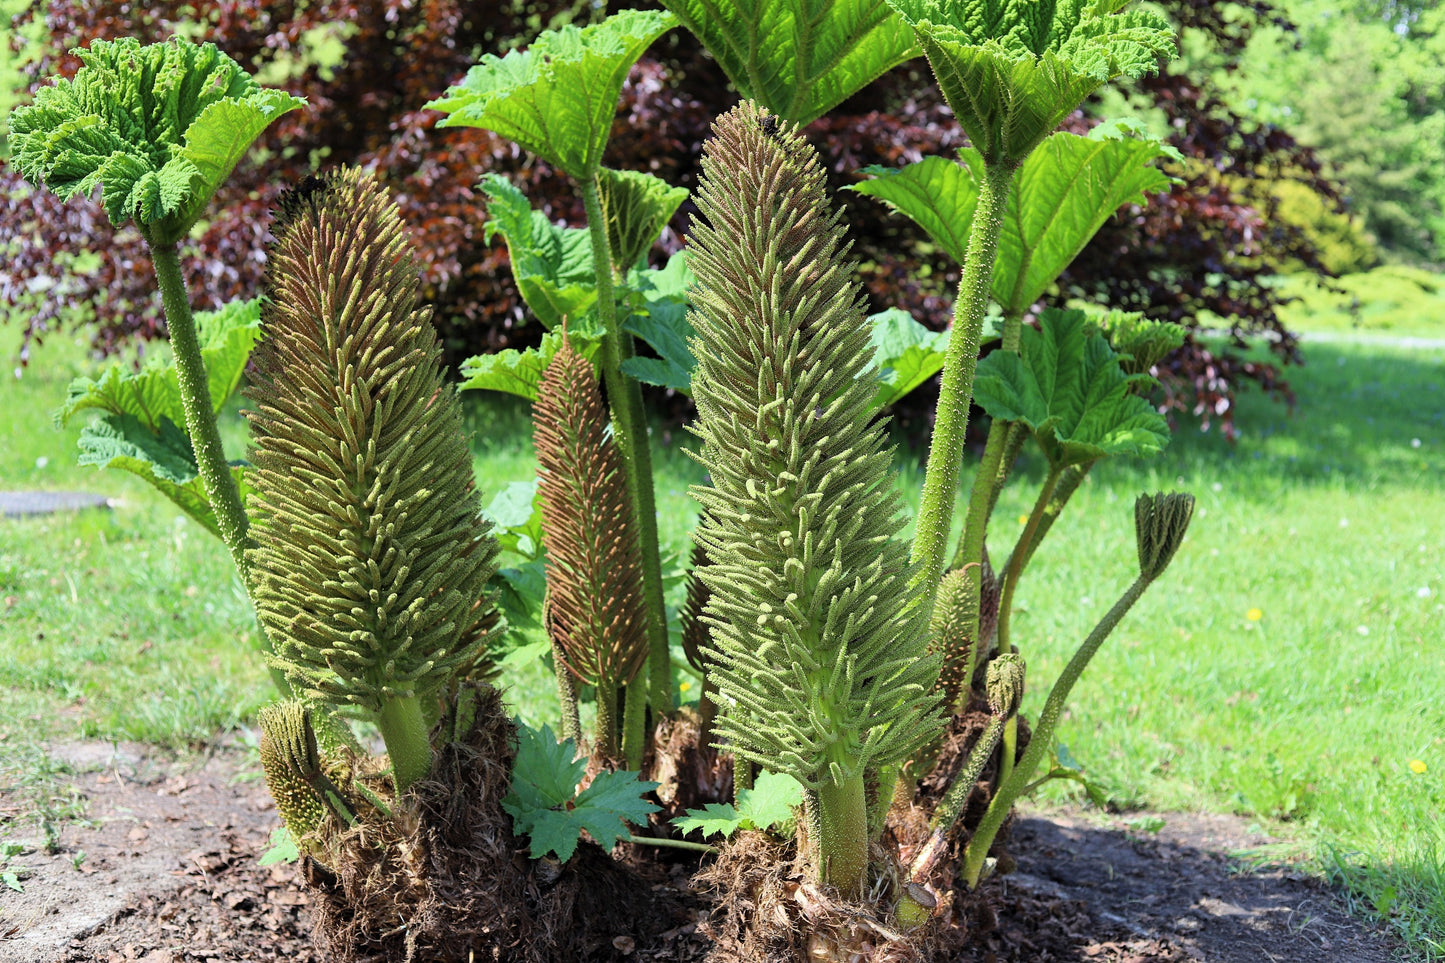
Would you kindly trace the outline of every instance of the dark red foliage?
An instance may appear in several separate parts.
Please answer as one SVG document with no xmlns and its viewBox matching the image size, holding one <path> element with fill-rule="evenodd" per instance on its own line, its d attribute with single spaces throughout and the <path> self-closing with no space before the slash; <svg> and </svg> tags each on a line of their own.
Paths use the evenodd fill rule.
<svg viewBox="0 0 1445 963">
<path fill-rule="evenodd" d="M 333 72 L 303 61 L 281 85 L 307 98 L 310 106 L 276 123 L 216 199 L 213 219 L 185 253 L 195 305 L 208 308 L 257 291 L 271 205 L 280 190 L 320 165 L 351 163 L 377 168 L 400 201 L 422 254 L 426 298 L 434 305 L 449 364 L 473 353 L 532 343 L 542 332 L 526 316 L 507 271 L 505 247 L 482 243 L 486 215 L 474 187 L 485 170 L 504 172 L 552 217 L 580 224 L 581 205 L 564 179 L 508 142 L 478 129 L 433 129 L 439 115 L 420 108 L 462 75 L 480 52 L 503 50 L 551 22 L 592 6 L 575 0 L 514 0 L 477 4 L 454 0 L 232 0 L 200 2 L 56 0 L 32 6 L 17 19 L 43 18 L 55 51 L 122 34 L 161 40 L 181 22 L 204 18 L 207 38 L 252 69 L 299 48 L 308 32 L 348 24 L 347 57 Z M 1325 188 L 1316 161 L 1280 130 L 1249 126 L 1181 75 L 1166 74 L 1140 87 L 1174 122 L 1174 146 L 1200 162 L 1184 183 L 1144 210 L 1125 211 L 1111 221 L 1065 276 L 1067 291 L 1195 325 L 1202 316 L 1228 318 L 1238 332 L 1273 331 L 1280 361 L 1295 361 L 1294 340 L 1278 323 L 1276 297 L 1258 282 L 1287 257 L 1315 263 L 1303 237 L 1275 226 L 1269 211 L 1241 194 L 1241 185 L 1260 175 L 1288 173 Z M 27 304 L 27 333 L 38 339 L 65 319 L 94 319 L 94 346 L 102 354 L 162 333 L 163 323 L 143 243 L 133 231 L 114 231 L 94 204 L 61 205 L 45 192 L 21 193 L 18 176 L 6 167 L 0 185 L 13 200 L 0 215 L 0 249 L 10 252 L 0 291 L 8 305 Z M 736 102 L 722 74 L 690 34 L 677 29 L 632 71 L 606 159 L 611 166 L 644 170 L 691 189 L 710 119 Z M 900 165 L 965 143 L 922 60 L 893 71 L 814 124 L 808 133 L 831 167 L 835 189 L 857 181 L 855 170 L 869 164 Z M 958 267 L 920 248 L 920 230 L 870 199 L 841 192 L 872 308 L 903 306 L 935 329 L 947 326 Z M 1233 392 L 1249 379 L 1288 398 L 1275 366 L 1244 364 L 1229 351 L 1217 356 L 1193 340 L 1168 363 L 1167 403 L 1230 424 Z M 1235 4 L 1172 0 L 1168 5 L 1181 23 L 1210 34 L 1226 64 L 1237 54 L 1256 19 L 1280 20 L 1267 0 Z M 93 251 L 101 264 L 94 274 L 53 287 L 56 254 Z M 926 429 L 933 392 L 923 390 L 899 406 L 904 428 Z M 692 205 L 684 204 L 661 240 L 659 254 L 678 249 Z M 34 78 L 76 69 L 76 58 L 46 56 L 31 68 Z"/>
</svg>

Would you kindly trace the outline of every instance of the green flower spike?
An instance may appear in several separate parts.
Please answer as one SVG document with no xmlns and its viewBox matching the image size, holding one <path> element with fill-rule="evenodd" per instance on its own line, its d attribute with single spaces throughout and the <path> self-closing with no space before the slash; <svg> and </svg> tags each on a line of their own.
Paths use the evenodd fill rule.
<svg viewBox="0 0 1445 963">
<path fill-rule="evenodd" d="M 1071 112 L 1099 87 L 1119 76 L 1137 77 L 1156 69 L 1159 59 L 1174 54 L 1174 36 L 1166 18 L 1145 8 L 1125 11 L 1128 0 L 887 0 L 914 28 L 946 99 L 973 144 L 988 164 L 1018 165 Z"/>
<path fill-rule="evenodd" d="M 378 183 L 359 171 L 349 170 L 305 183 L 283 201 L 268 269 L 268 295 L 250 415 L 254 438 L 252 562 L 256 608 L 276 647 L 274 663 L 306 698 L 371 710 L 387 744 L 399 791 L 430 771 L 431 753 L 422 701 L 456 678 L 475 671 L 497 619 L 487 587 L 498 548 L 482 517 L 456 395 L 443 379 L 429 310 L 417 305 L 418 276 L 401 217 Z"/>
<path fill-rule="evenodd" d="M 100 184 L 106 211 L 115 226 L 133 218 L 151 244 L 169 245 L 181 240 L 255 138 L 274 120 L 305 102 L 284 92 L 260 87 L 238 64 L 209 43 L 197 45 L 180 39 L 144 46 L 131 37 L 111 42 L 97 41 L 75 52 L 84 64 L 73 78 L 39 90 L 33 104 L 12 113 L 10 143 L 14 164 L 29 181 L 44 184 L 63 199 L 88 194 Z"/>
<path fill-rule="evenodd" d="M 324 771 L 324 764 L 318 748 L 311 710 L 304 703 L 290 700 L 262 708 L 258 719 L 261 730 L 259 753 L 266 782 L 285 826 L 299 845 L 307 846 L 306 838 L 319 829 L 328 811 L 347 824 L 354 820 L 352 809 L 338 788 Z M 310 847 L 316 854 L 321 847 Z"/>
<path fill-rule="evenodd" d="M 937 730 L 937 658 L 928 655 L 924 613 L 905 545 L 894 538 L 902 526 L 898 496 L 891 487 L 885 425 L 870 416 L 873 384 L 869 338 L 859 287 L 851 278 L 838 213 L 826 202 L 823 168 L 796 131 L 748 102 L 719 119 L 705 151 L 697 202 L 705 222 L 694 223 L 689 260 L 698 279 L 692 309 L 700 454 L 713 484 L 692 489 L 704 510 L 697 538 L 709 561 L 699 573 L 713 594 L 705 609 L 716 662 L 710 672 L 729 705 L 717 728 L 740 760 L 793 776 L 809 790 L 812 856 L 818 877 L 849 893 L 857 889 L 868 861 L 865 774 L 908 760 Z"/>
</svg>

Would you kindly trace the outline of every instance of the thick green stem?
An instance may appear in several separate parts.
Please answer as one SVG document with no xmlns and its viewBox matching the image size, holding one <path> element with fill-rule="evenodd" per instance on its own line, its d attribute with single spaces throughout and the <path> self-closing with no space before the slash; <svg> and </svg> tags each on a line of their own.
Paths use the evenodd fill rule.
<svg viewBox="0 0 1445 963">
<path fill-rule="evenodd" d="M 674 703 L 660 560 L 651 456 L 640 385 L 621 371 L 621 363 L 634 355 L 632 336 L 622 330 L 617 314 L 613 285 L 610 244 L 595 175 L 579 183 L 592 244 L 598 311 L 606 332 L 600 354 L 603 379 L 611 411 L 614 434 L 623 460 L 626 480 L 638 524 L 649 647 L 648 669 L 652 708 L 657 714 L 671 714 Z"/>
<path fill-rule="evenodd" d="M 415 696 L 384 698 L 376 721 L 386 746 L 392 766 L 397 792 L 402 792 L 413 783 L 429 774 L 432 766 L 432 752 L 429 737 L 429 730 L 425 722 L 420 699 Z"/>
<path fill-rule="evenodd" d="M 622 751 L 627 770 L 640 771 L 643 760 L 646 738 L 646 727 L 647 687 L 645 679 L 640 674 L 634 680 L 626 685 L 623 698 L 624 706 L 622 740 Z"/>
<path fill-rule="evenodd" d="M 1017 750 L 1017 715 L 1010 717 L 1005 724 L 1001 741 L 1000 766 L 998 780 L 999 784 L 1005 783 L 1013 772 Z"/>
<path fill-rule="evenodd" d="M 616 684 L 611 680 L 599 679 L 595 691 L 596 712 L 594 728 L 594 754 L 606 760 L 617 760 L 619 747 L 617 717 L 618 692 Z"/>
<path fill-rule="evenodd" d="M 1082 484 L 1090 470 L 1096 462 L 1092 461 L 1082 464 L 1072 465 L 1065 469 L 1036 531 L 1026 546 L 1020 545 L 1015 551 L 1023 551 L 1023 565 L 1027 566 L 1033 555 L 1064 509 L 1072 496 Z"/>
<path fill-rule="evenodd" d="M 250 592 L 249 566 L 245 556 L 248 522 L 238 489 L 226 460 L 210 395 L 207 375 L 179 261 L 177 244 L 155 243 L 150 247 L 173 351 L 185 421 L 204 488 L 223 540 L 232 557 L 244 587 Z"/>
<path fill-rule="evenodd" d="M 1027 553 L 1017 549 L 1011 555 L 1004 575 L 999 605 L 997 638 L 999 653 L 1010 652 L 1010 619 L 1014 594 L 1026 560 Z M 1023 546 L 1030 544 L 1053 495 L 1063 469 L 1056 467 L 1051 467 L 1029 518 L 1024 532 L 1020 537 L 1018 545 Z"/>
<path fill-rule="evenodd" d="M 662 837 L 648 837 L 629 834 L 628 841 L 637 844 L 650 845 L 659 847 L 683 849 L 701 852 L 707 854 L 716 854 L 720 851 L 711 845 L 684 840 L 678 840 Z"/>
<path fill-rule="evenodd" d="M 998 744 L 1005 727 L 1005 721 L 995 717 L 975 744 L 963 767 L 958 772 L 940 801 L 930 822 L 930 828 L 947 834 L 951 834 L 967 800 L 979 777 Z M 919 879 L 915 873 L 911 878 Z"/>
<path fill-rule="evenodd" d="M 1006 164 L 988 165 L 979 195 L 957 299 L 953 335 L 945 360 L 937 412 L 911 558 L 921 564 L 916 584 L 923 586 L 930 605 L 943 570 L 968 422 L 982 328 L 1007 197 L 1014 168 Z"/>
<path fill-rule="evenodd" d="M 1029 783 L 1032 774 L 1051 746 L 1054 732 L 1071 689 L 1102 644 L 1141 596 L 1150 583 L 1141 578 L 1135 580 L 1089 635 L 1056 681 L 1033 728 L 1029 745 L 1010 778 L 1001 784 L 982 821 L 965 849 L 963 875 L 970 889 L 975 888 L 992 842 L 1018 797 Z"/>
<path fill-rule="evenodd" d="M 816 842 L 816 874 L 819 881 L 833 885 L 847 897 L 858 895 L 868 862 L 868 819 L 864 773 L 859 769 L 840 784 L 825 778 L 818 791 L 818 820 L 819 838 Z"/>
<path fill-rule="evenodd" d="M 739 805 L 741 801 L 738 795 L 743 791 L 752 789 L 754 785 L 754 770 L 751 762 L 734 754 L 733 759 L 733 799 L 735 805 Z"/>
</svg>

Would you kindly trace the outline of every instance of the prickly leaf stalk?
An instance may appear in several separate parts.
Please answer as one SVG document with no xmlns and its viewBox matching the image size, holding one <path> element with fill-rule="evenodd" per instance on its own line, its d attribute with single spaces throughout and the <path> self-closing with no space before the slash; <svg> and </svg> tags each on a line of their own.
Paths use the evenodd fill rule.
<svg viewBox="0 0 1445 963">
<path fill-rule="evenodd" d="M 543 374 L 533 414 L 544 536 L 547 552 L 548 628 L 568 669 L 580 680 L 598 688 L 597 751 L 606 758 L 617 758 L 616 695 L 620 686 L 633 682 L 648 655 L 639 537 L 621 457 L 610 432 L 608 415 L 592 365 L 565 341 Z"/>
<path fill-rule="evenodd" d="M 362 706 L 376 714 L 401 789 L 430 768 L 430 749 L 421 701 L 478 667 L 497 619 L 486 583 L 495 569 L 496 544 L 481 516 L 456 395 L 443 381 L 430 311 L 417 305 L 418 276 L 401 217 L 376 180 L 355 169 L 309 180 L 285 199 L 273 230 L 277 238 L 268 267 L 268 303 L 252 389 L 254 540 L 250 554 L 258 615 L 275 642 L 277 664 L 297 691 L 324 702 Z"/>
<path fill-rule="evenodd" d="M 692 384 L 699 413 L 700 457 L 712 484 L 693 488 L 704 510 L 697 539 L 710 561 L 699 574 L 713 594 L 704 612 L 713 630 L 714 681 L 732 703 L 717 727 L 739 758 L 795 777 L 819 797 L 818 874 L 846 891 L 856 885 L 867 862 L 864 769 L 900 764 L 933 735 L 937 725 L 936 659 L 927 654 L 926 626 L 905 545 L 894 538 L 902 526 L 898 496 L 891 488 L 884 425 L 869 416 L 873 379 L 867 376 L 872 356 L 859 286 L 851 280 L 839 215 L 826 201 L 823 170 L 811 148 L 792 130 L 749 103 L 720 118 L 705 152 L 697 203 L 705 221 L 694 224 L 690 264 L 698 279 L 691 316 L 698 367 Z"/>
</svg>

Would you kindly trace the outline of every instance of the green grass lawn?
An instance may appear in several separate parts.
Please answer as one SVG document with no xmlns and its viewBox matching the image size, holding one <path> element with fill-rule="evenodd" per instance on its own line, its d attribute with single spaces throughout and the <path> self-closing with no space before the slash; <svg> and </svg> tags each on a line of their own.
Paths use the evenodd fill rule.
<svg viewBox="0 0 1445 963">
<path fill-rule="evenodd" d="M 1300 401 L 1294 413 L 1250 393 L 1240 399 L 1238 443 L 1182 423 L 1168 452 L 1154 460 L 1100 466 L 1041 550 L 1020 587 L 1013 635 L 1031 665 L 1028 711 L 1039 707 L 1053 676 L 1133 574 L 1132 499 L 1141 490 L 1187 489 L 1200 497 L 1196 521 L 1174 565 L 1104 647 L 1075 691 L 1059 738 L 1121 807 L 1224 810 L 1247 814 L 1294 841 L 1290 851 L 1342 876 L 1365 910 L 1386 913 L 1424 958 L 1445 956 L 1445 646 L 1445 492 L 1445 350 L 1404 350 L 1373 345 L 1307 344 L 1307 367 L 1291 373 Z M 48 421 L 71 376 L 88 368 L 79 345 L 56 341 L 38 349 L 26 377 L 0 385 L 0 488 L 88 489 L 118 499 L 113 510 L 0 522 L 0 786 L 36 785 L 47 741 L 78 738 L 133 739 L 184 748 L 246 721 L 272 694 L 257 652 L 255 627 L 220 544 L 130 476 L 73 466 L 78 424 L 59 432 Z M 469 422 L 484 497 L 533 472 L 524 405 L 468 396 Z M 658 432 L 658 496 L 664 545 L 680 552 L 695 514 L 685 488 L 701 476 L 677 431 L 666 445 Z M 1026 462 L 1000 502 L 993 557 L 1004 556 L 1041 478 L 1037 462 Z M 509 680 L 518 710 L 531 720 L 556 722 L 547 672 L 536 662 Z M 904 490 L 916 504 L 921 454 L 900 457 Z M 12 358 L 18 332 L 0 326 L 0 354 Z M 227 439 L 239 451 L 243 426 L 228 412 Z M 37 805 L 56 807 L 57 795 L 36 792 Z"/>
</svg>

